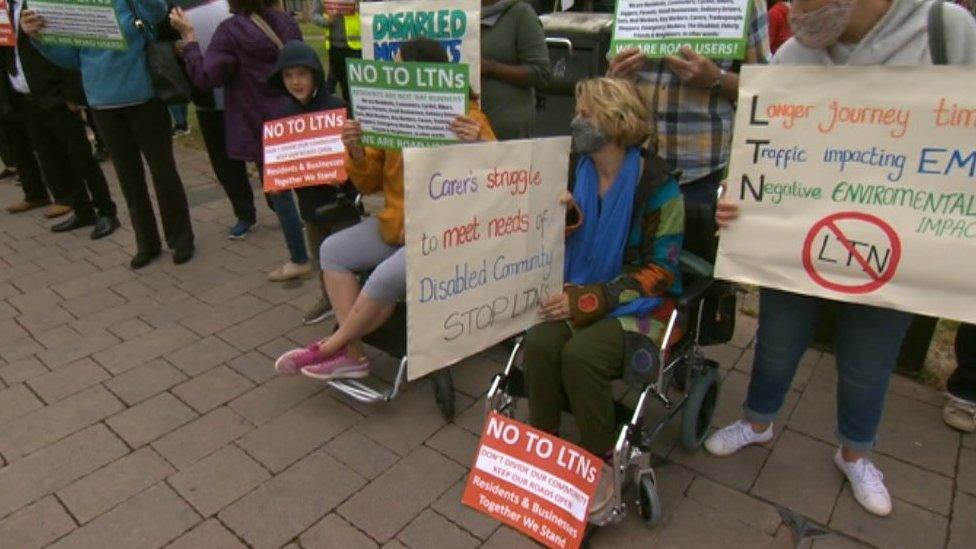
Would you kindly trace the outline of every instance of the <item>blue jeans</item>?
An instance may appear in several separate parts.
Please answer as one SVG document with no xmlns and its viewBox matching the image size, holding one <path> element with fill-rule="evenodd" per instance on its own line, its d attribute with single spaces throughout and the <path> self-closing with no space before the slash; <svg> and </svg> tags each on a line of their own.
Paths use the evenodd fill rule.
<svg viewBox="0 0 976 549">
<path fill-rule="evenodd" d="M 180 126 L 187 126 L 188 122 L 188 104 L 178 104 L 174 105 L 170 105 L 169 110 L 175 125 Z"/>
<path fill-rule="evenodd" d="M 298 209 L 293 198 L 293 191 L 287 191 L 267 194 L 269 202 L 278 218 L 290 255 L 290 260 L 294 263 L 303 264 L 308 262 L 309 258 L 304 236 L 302 223 Z"/>
<path fill-rule="evenodd" d="M 853 451 L 869 451 L 873 446 L 883 410 L 887 387 L 905 335 L 913 317 L 909 313 L 862 305 L 842 303 L 838 309 L 835 345 L 838 374 L 837 397 L 838 437 L 842 445 Z M 756 423 L 770 423 L 778 415 L 795 374 L 799 361 L 811 342 L 821 306 L 827 300 L 764 288 L 760 292 L 760 312 L 753 369 L 744 410 L 747 420 Z"/>
</svg>

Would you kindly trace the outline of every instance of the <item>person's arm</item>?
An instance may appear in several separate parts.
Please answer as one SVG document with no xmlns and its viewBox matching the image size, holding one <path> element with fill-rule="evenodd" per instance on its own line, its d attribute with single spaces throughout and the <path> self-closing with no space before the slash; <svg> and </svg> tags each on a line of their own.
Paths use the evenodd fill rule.
<svg viewBox="0 0 976 549">
<path fill-rule="evenodd" d="M 183 51 L 183 59 L 185 63 L 186 72 L 192 83 L 201 90 L 208 91 L 214 88 L 224 86 L 238 70 L 238 58 L 228 32 L 222 32 L 223 27 L 218 27 L 205 56 L 194 34 L 183 33 L 185 43 Z"/>
<path fill-rule="evenodd" d="M 361 193 L 367 195 L 378 192 L 383 189 L 385 152 L 382 148 L 364 148 L 362 157 L 356 158 L 347 152 L 345 158 L 345 166 L 350 180 Z"/>
<path fill-rule="evenodd" d="M 30 37 L 36 49 L 52 62 L 63 68 L 76 71 L 80 69 L 80 50 L 76 47 L 47 45 L 36 40 L 47 24 L 40 15 L 29 9 L 24 9 L 21 13 L 21 17 L 19 22 L 21 31 Z"/>
<path fill-rule="evenodd" d="M 684 215 L 684 205 L 676 180 L 672 179 L 666 185 L 671 188 L 658 189 L 658 193 L 670 193 L 671 197 L 659 208 L 645 213 L 641 224 L 645 231 L 641 253 L 647 263 L 635 272 L 623 274 L 611 282 L 581 286 L 567 286 L 564 291 L 569 297 L 570 320 L 577 327 L 586 326 L 603 318 L 618 307 L 642 298 L 662 296 L 673 284 L 679 269 L 678 262 L 683 239 Z"/>
<path fill-rule="evenodd" d="M 976 65 L 976 21 L 962 6 L 946 5 L 944 14 L 945 22 L 945 33 L 947 37 L 949 63 L 953 65 Z"/>
</svg>

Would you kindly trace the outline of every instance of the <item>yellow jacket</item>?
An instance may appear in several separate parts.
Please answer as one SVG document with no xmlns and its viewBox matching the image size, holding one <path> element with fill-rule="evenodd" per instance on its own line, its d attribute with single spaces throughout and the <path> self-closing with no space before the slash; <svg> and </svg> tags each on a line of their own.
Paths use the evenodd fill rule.
<svg viewBox="0 0 976 549">
<path fill-rule="evenodd" d="M 385 207 L 378 215 L 381 236 L 385 242 L 391 245 L 404 245 L 404 177 L 402 152 L 398 151 L 367 147 L 363 159 L 356 161 L 347 152 L 345 160 L 346 169 L 351 181 L 362 194 L 371 194 L 382 191 L 385 198 Z M 473 100 L 469 109 L 468 116 L 481 124 L 483 140 L 496 141 L 488 119 Z"/>
</svg>

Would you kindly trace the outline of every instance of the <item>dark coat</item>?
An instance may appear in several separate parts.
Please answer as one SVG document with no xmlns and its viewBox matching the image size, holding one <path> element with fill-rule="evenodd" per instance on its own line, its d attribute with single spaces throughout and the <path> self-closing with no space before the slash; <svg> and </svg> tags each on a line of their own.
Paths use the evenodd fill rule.
<svg viewBox="0 0 976 549">
<path fill-rule="evenodd" d="M 327 91 L 326 84 L 326 75 L 320 60 L 314 50 L 302 41 L 297 40 L 286 43 L 280 53 L 278 61 L 268 81 L 269 86 L 279 90 L 289 98 L 274 118 L 281 118 L 322 111 L 346 108 L 346 102 Z M 322 219 L 314 213 L 316 209 L 336 201 L 337 197 L 337 188 L 330 186 L 315 186 L 296 189 L 301 217 L 307 221 L 319 222 L 338 221 L 337 219 Z M 308 104 L 302 104 L 289 94 L 282 81 L 283 69 L 298 66 L 309 68 L 314 74 L 316 91 Z M 350 189 L 343 189 L 338 192 L 346 192 Z"/>
<path fill-rule="evenodd" d="M 19 54 L 24 74 L 31 92 L 31 97 L 43 108 L 48 109 L 63 105 L 67 102 L 78 104 L 85 104 L 86 100 L 79 72 L 61 68 L 50 61 L 40 53 L 25 34 L 19 33 L 17 50 Z M 15 92 L 9 80 L 8 75 L 16 72 L 15 48 L 0 48 L 0 63 L 3 73 L 0 77 L 0 112 L 10 115 L 12 94 Z M 13 6 L 8 2 L 8 15 L 13 22 Z"/>
</svg>

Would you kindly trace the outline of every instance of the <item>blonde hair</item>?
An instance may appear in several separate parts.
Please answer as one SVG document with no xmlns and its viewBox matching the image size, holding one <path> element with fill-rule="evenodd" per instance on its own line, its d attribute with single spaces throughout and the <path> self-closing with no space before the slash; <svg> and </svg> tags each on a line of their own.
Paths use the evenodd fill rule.
<svg viewBox="0 0 976 549">
<path fill-rule="evenodd" d="M 651 109 L 648 107 L 649 101 L 644 91 L 630 81 L 613 78 L 600 77 L 581 81 L 577 84 L 575 92 L 577 103 L 587 108 L 594 122 L 602 130 L 618 145 L 624 148 L 640 144 L 655 136 L 655 123 Z"/>
</svg>

